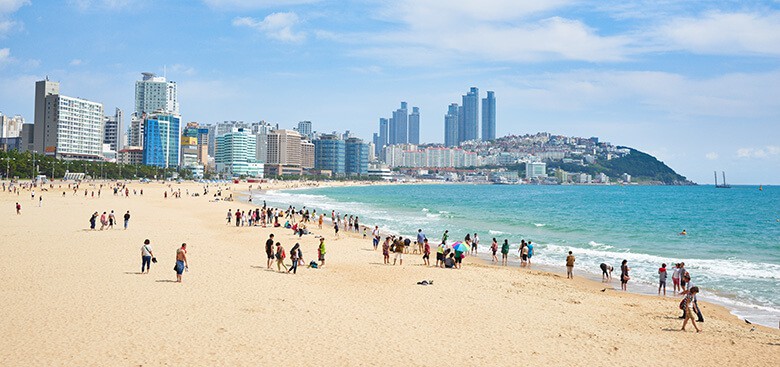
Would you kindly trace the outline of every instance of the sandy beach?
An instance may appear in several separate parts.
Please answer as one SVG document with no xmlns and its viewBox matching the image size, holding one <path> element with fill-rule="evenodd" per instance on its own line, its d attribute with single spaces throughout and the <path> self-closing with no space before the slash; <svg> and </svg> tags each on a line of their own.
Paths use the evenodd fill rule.
<svg viewBox="0 0 780 367">
<path fill-rule="evenodd" d="M 299 240 L 289 229 L 227 226 L 225 218 L 228 209 L 250 209 L 246 202 L 211 202 L 212 196 L 190 197 L 185 192 L 202 192 L 202 185 L 193 183 L 171 184 L 182 192 L 182 198 L 164 197 L 166 185 L 130 183 L 130 198 L 115 196 L 105 187 L 100 198 L 84 197 L 84 185 L 76 196 L 64 188 L 37 193 L 34 201 L 27 190 L 18 195 L 0 191 L 3 266 L 0 270 L 0 366 L 155 366 L 174 365 L 207 366 L 310 365 L 437 366 L 464 365 L 616 365 L 641 366 L 654 364 L 780 366 L 780 331 L 744 323 L 719 305 L 700 304 L 707 318 L 702 333 L 680 332 L 679 297 L 657 297 L 621 293 L 596 282 L 528 269 L 496 267 L 468 257 L 461 270 L 425 268 L 419 255 L 406 255 L 403 266 L 383 266 L 381 251 L 373 251 L 371 241 L 355 234 L 335 239 L 329 225 L 319 231 L 313 223 L 308 229 L 326 238 L 327 260 L 324 269 L 300 268 L 296 275 L 267 270 L 263 244 L 272 232 L 287 250 L 300 241 L 306 263 L 316 258 L 317 237 L 308 234 Z M 112 211 L 120 218 L 129 209 L 131 216 L 129 227 L 90 231 L 88 220 L 93 211 Z M 189 271 L 184 273 L 182 284 L 174 283 L 175 250 L 185 241 L 188 245 Z M 149 274 L 140 274 L 140 247 L 149 238 L 157 260 Z M 234 195 L 248 189 L 249 184 L 229 185 Z M 289 188 L 296 184 L 282 183 L 262 188 Z M 444 229 L 425 229 L 433 239 Z M 434 280 L 433 286 L 416 285 L 420 280 Z M 15 214 L 15 202 L 22 204 L 22 215 Z M 132 195 L 133 189 L 144 189 L 144 196 Z M 38 208 L 39 195 L 43 195 L 43 206 Z"/>
</svg>

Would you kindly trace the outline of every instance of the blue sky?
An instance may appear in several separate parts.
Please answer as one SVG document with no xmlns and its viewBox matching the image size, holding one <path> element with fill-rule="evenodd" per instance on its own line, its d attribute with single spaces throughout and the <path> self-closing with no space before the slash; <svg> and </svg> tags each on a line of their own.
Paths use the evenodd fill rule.
<svg viewBox="0 0 780 367">
<path fill-rule="evenodd" d="M 368 140 L 377 129 L 379 117 L 388 117 L 402 100 L 421 108 L 421 140 L 428 142 L 443 142 L 443 119 L 448 103 L 459 102 L 470 86 L 497 92 L 497 135 L 546 132 L 577 136 L 599 136 L 604 141 L 631 146 L 655 155 L 680 173 L 700 183 L 710 183 L 713 170 L 725 170 L 733 183 L 780 184 L 780 1 L 674 1 L 478 0 L 317 1 L 297 0 L 65 0 L 0 0 L 0 111 L 32 121 L 34 82 L 46 76 L 61 82 L 61 93 L 104 103 L 107 112 L 116 107 L 132 113 L 134 84 L 144 70 L 163 74 L 178 82 L 182 114 L 185 121 L 266 120 L 291 129 L 299 120 L 312 120 L 317 131 L 350 130 Z"/>
</svg>

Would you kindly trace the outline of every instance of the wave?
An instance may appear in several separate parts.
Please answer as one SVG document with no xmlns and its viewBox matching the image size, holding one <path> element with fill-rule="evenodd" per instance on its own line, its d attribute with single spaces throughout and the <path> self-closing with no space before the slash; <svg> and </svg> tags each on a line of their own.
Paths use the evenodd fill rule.
<svg viewBox="0 0 780 367">
<path fill-rule="evenodd" d="M 422 208 L 421 212 L 422 211 L 424 212 L 428 212 L 431 211 L 427 208 Z"/>
<path fill-rule="evenodd" d="M 504 234 L 506 233 L 501 231 L 495 230 L 488 230 L 489 234 L 494 235 L 499 235 Z"/>
<path fill-rule="evenodd" d="M 543 223 L 542 223 L 535 223 L 533 224 L 537 227 L 543 227 L 547 225 Z"/>
</svg>

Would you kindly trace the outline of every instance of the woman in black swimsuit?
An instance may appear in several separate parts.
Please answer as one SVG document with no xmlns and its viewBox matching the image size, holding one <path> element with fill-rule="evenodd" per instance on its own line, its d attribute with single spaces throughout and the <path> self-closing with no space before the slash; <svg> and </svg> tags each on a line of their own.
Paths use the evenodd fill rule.
<svg viewBox="0 0 780 367">
<path fill-rule="evenodd" d="M 628 281 L 630 280 L 629 273 L 630 268 L 627 265 L 627 260 L 623 259 L 621 266 L 621 289 L 626 292 L 626 286 Z"/>
</svg>

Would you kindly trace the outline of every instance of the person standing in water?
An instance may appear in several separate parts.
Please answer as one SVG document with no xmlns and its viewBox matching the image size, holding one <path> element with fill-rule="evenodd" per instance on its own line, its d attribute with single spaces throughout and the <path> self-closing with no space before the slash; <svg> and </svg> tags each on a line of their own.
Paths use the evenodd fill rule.
<svg viewBox="0 0 780 367">
<path fill-rule="evenodd" d="M 501 248 L 502 258 L 502 266 L 506 266 L 508 261 L 509 246 L 508 241 L 506 238 L 503 243 Z"/>
<path fill-rule="evenodd" d="M 659 282 L 658 295 L 661 295 L 661 291 L 663 288 L 663 295 L 666 296 L 666 288 L 667 276 L 666 265 L 664 262 L 661 267 L 658 271 L 659 277 Z"/>
<path fill-rule="evenodd" d="M 621 266 L 621 289 L 624 291 L 628 290 L 627 289 L 627 283 L 630 279 L 629 272 L 630 268 L 627 265 L 627 260 L 623 259 Z"/>
</svg>

